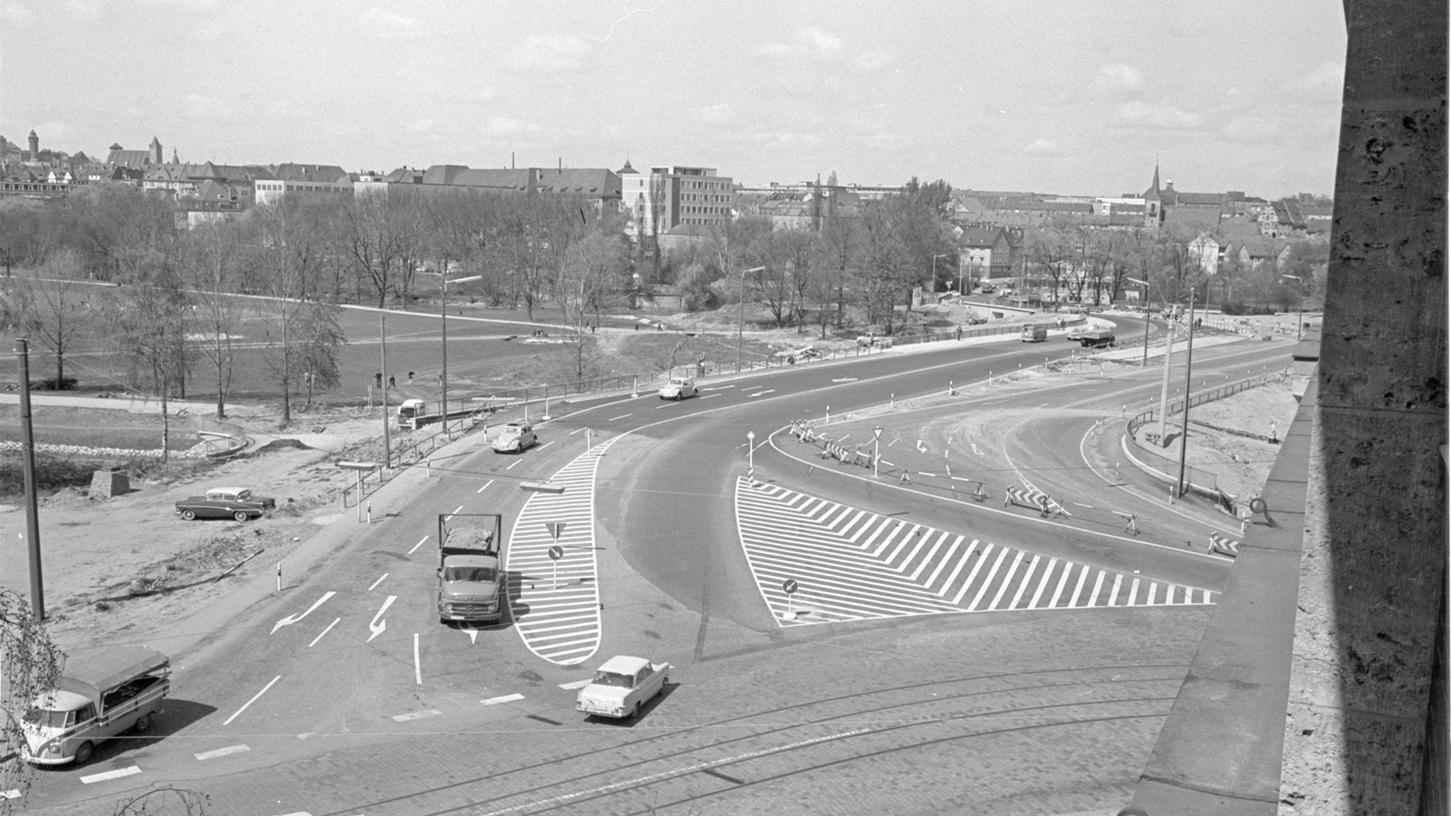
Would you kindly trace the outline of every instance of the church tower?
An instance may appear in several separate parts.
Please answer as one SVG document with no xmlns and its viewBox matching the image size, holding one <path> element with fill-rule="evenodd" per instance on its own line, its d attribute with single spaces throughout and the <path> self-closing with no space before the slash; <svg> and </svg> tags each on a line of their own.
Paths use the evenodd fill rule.
<svg viewBox="0 0 1451 816">
<path fill-rule="evenodd" d="M 163 155 L 162 146 L 158 139 L 155 135 L 150 144 L 150 164 L 159 166 L 163 164 Z"/>
<path fill-rule="evenodd" d="M 29 132 L 28 139 L 29 150 L 27 159 L 30 161 L 39 161 L 39 137 L 33 129 Z"/>
<path fill-rule="evenodd" d="M 1156 162 L 1152 183 L 1150 187 L 1143 195 L 1145 201 L 1144 222 L 1144 227 L 1156 230 L 1160 227 L 1163 217 L 1162 197 L 1160 191 L 1160 175 L 1159 166 Z"/>
</svg>

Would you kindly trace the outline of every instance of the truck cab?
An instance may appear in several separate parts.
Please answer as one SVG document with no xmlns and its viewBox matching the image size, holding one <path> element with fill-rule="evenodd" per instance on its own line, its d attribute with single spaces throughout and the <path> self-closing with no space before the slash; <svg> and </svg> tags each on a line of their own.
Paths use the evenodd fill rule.
<svg viewBox="0 0 1451 816">
<path fill-rule="evenodd" d="M 399 406 L 396 416 L 397 427 L 412 430 L 417 428 L 416 419 L 426 414 L 427 407 L 424 400 L 411 398 L 403 401 Z"/>
<path fill-rule="evenodd" d="M 1031 324 L 1029 325 L 1024 325 L 1020 333 L 1020 338 L 1022 342 L 1041 342 L 1046 340 L 1047 336 L 1047 329 L 1044 325 Z"/>
<path fill-rule="evenodd" d="M 440 563 L 437 572 L 437 608 L 441 623 L 456 622 L 494 624 L 501 620 L 506 599 L 504 573 L 502 569 L 499 548 L 502 524 L 499 514 L 453 515 L 439 516 Z"/>
</svg>

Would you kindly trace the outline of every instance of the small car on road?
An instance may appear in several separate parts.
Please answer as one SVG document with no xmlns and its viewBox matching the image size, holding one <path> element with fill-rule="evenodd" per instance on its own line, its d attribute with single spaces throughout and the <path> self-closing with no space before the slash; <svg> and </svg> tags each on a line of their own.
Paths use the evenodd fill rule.
<svg viewBox="0 0 1451 816">
<path fill-rule="evenodd" d="M 259 517 L 276 506 L 275 498 L 255 495 L 248 487 L 216 487 L 208 490 L 205 495 L 191 497 L 175 502 L 175 511 L 183 520 L 230 518 L 240 522 Z"/>
<path fill-rule="evenodd" d="M 520 453 L 537 443 L 538 439 L 530 424 L 516 421 L 504 425 L 492 441 L 492 449 L 497 453 Z"/>
<path fill-rule="evenodd" d="M 692 379 L 681 377 L 673 377 L 657 391 L 660 399 L 673 400 L 682 400 L 689 397 L 697 396 L 698 390 Z"/>
<path fill-rule="evenodd" d="M 575 708 L 585 714 L 618 719 L 637 716 L 645 703 L 662 693 L 669 678 L 670 664 L 666 662 L 655 664 L 644 658 L 631 656 L 614 656 L 600 666 L 589 683 L 578 691 Z"/>
</svg>

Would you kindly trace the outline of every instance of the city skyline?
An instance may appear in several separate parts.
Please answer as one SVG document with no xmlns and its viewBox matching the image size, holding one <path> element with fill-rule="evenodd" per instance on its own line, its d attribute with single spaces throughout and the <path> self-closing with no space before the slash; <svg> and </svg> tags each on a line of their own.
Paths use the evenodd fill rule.
<svg viewBox="0 0 1451 816">
<path fill-rule="evenodd" d="M 1112 195 L 1145 189 L 1156 162 L 1180 190 L 1244 190 L 1266 198 L 1333 191 L 1345 40 L 1342 8 L 1328 0 L 1281 4 L 1221 3 L 1207 8 L 1136 2 L 1111 4 L 920 3 L 901 7 L 807 3 L 781 7 L 752 0 L 734 4 L 477 4 L 460 8 L 435 0 L 373 4 L 257 2 L 238 7 L 204 0 L 72 0 L 46 8 L 34 0 L 13 0 L 0 7 L 4 44 L 0 75 L 0 135 L 22 143 L 33 127 L 45 146 L 100 157 L 113 141 L 137 150 L 159 137 L 167 158 L 235 164 L 294 162 L 337 164 L 353 172 L 446 163 L 488 167 L 707 165 L 745 185 L 798 181 L 835 172 L 842 182 L 881 186 L 943 178 L 957 188 L 1028 190 L 1069 195 Z"/>
</svg>

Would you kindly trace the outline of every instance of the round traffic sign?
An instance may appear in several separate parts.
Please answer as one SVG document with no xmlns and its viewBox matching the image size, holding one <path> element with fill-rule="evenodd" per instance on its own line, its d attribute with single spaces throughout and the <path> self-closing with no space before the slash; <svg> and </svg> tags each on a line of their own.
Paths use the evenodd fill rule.
<svg viewBox="0 0 1451 816">
<path fill-rule="evenodd" d="M 1255 513 L 1264 513 L 1267 509 L 1267 504 L 1263 498 L 1257 497 L 1250 500 L 1249 506 L 1250 510 Z"/>
<path fill-rule="evenodd" d="M 788 595 L 794 594 L 798 588 L 798 582 L 794 579 L 786 579 L 782 585 L 783 591 Z"/>
<path fill-rule="evenodd" d="M 563 555 L 562 547 L 556 546 L 551 546 L 547 552 L 549 558 L 556 561 L 561 559 Z"/>
</svg>

